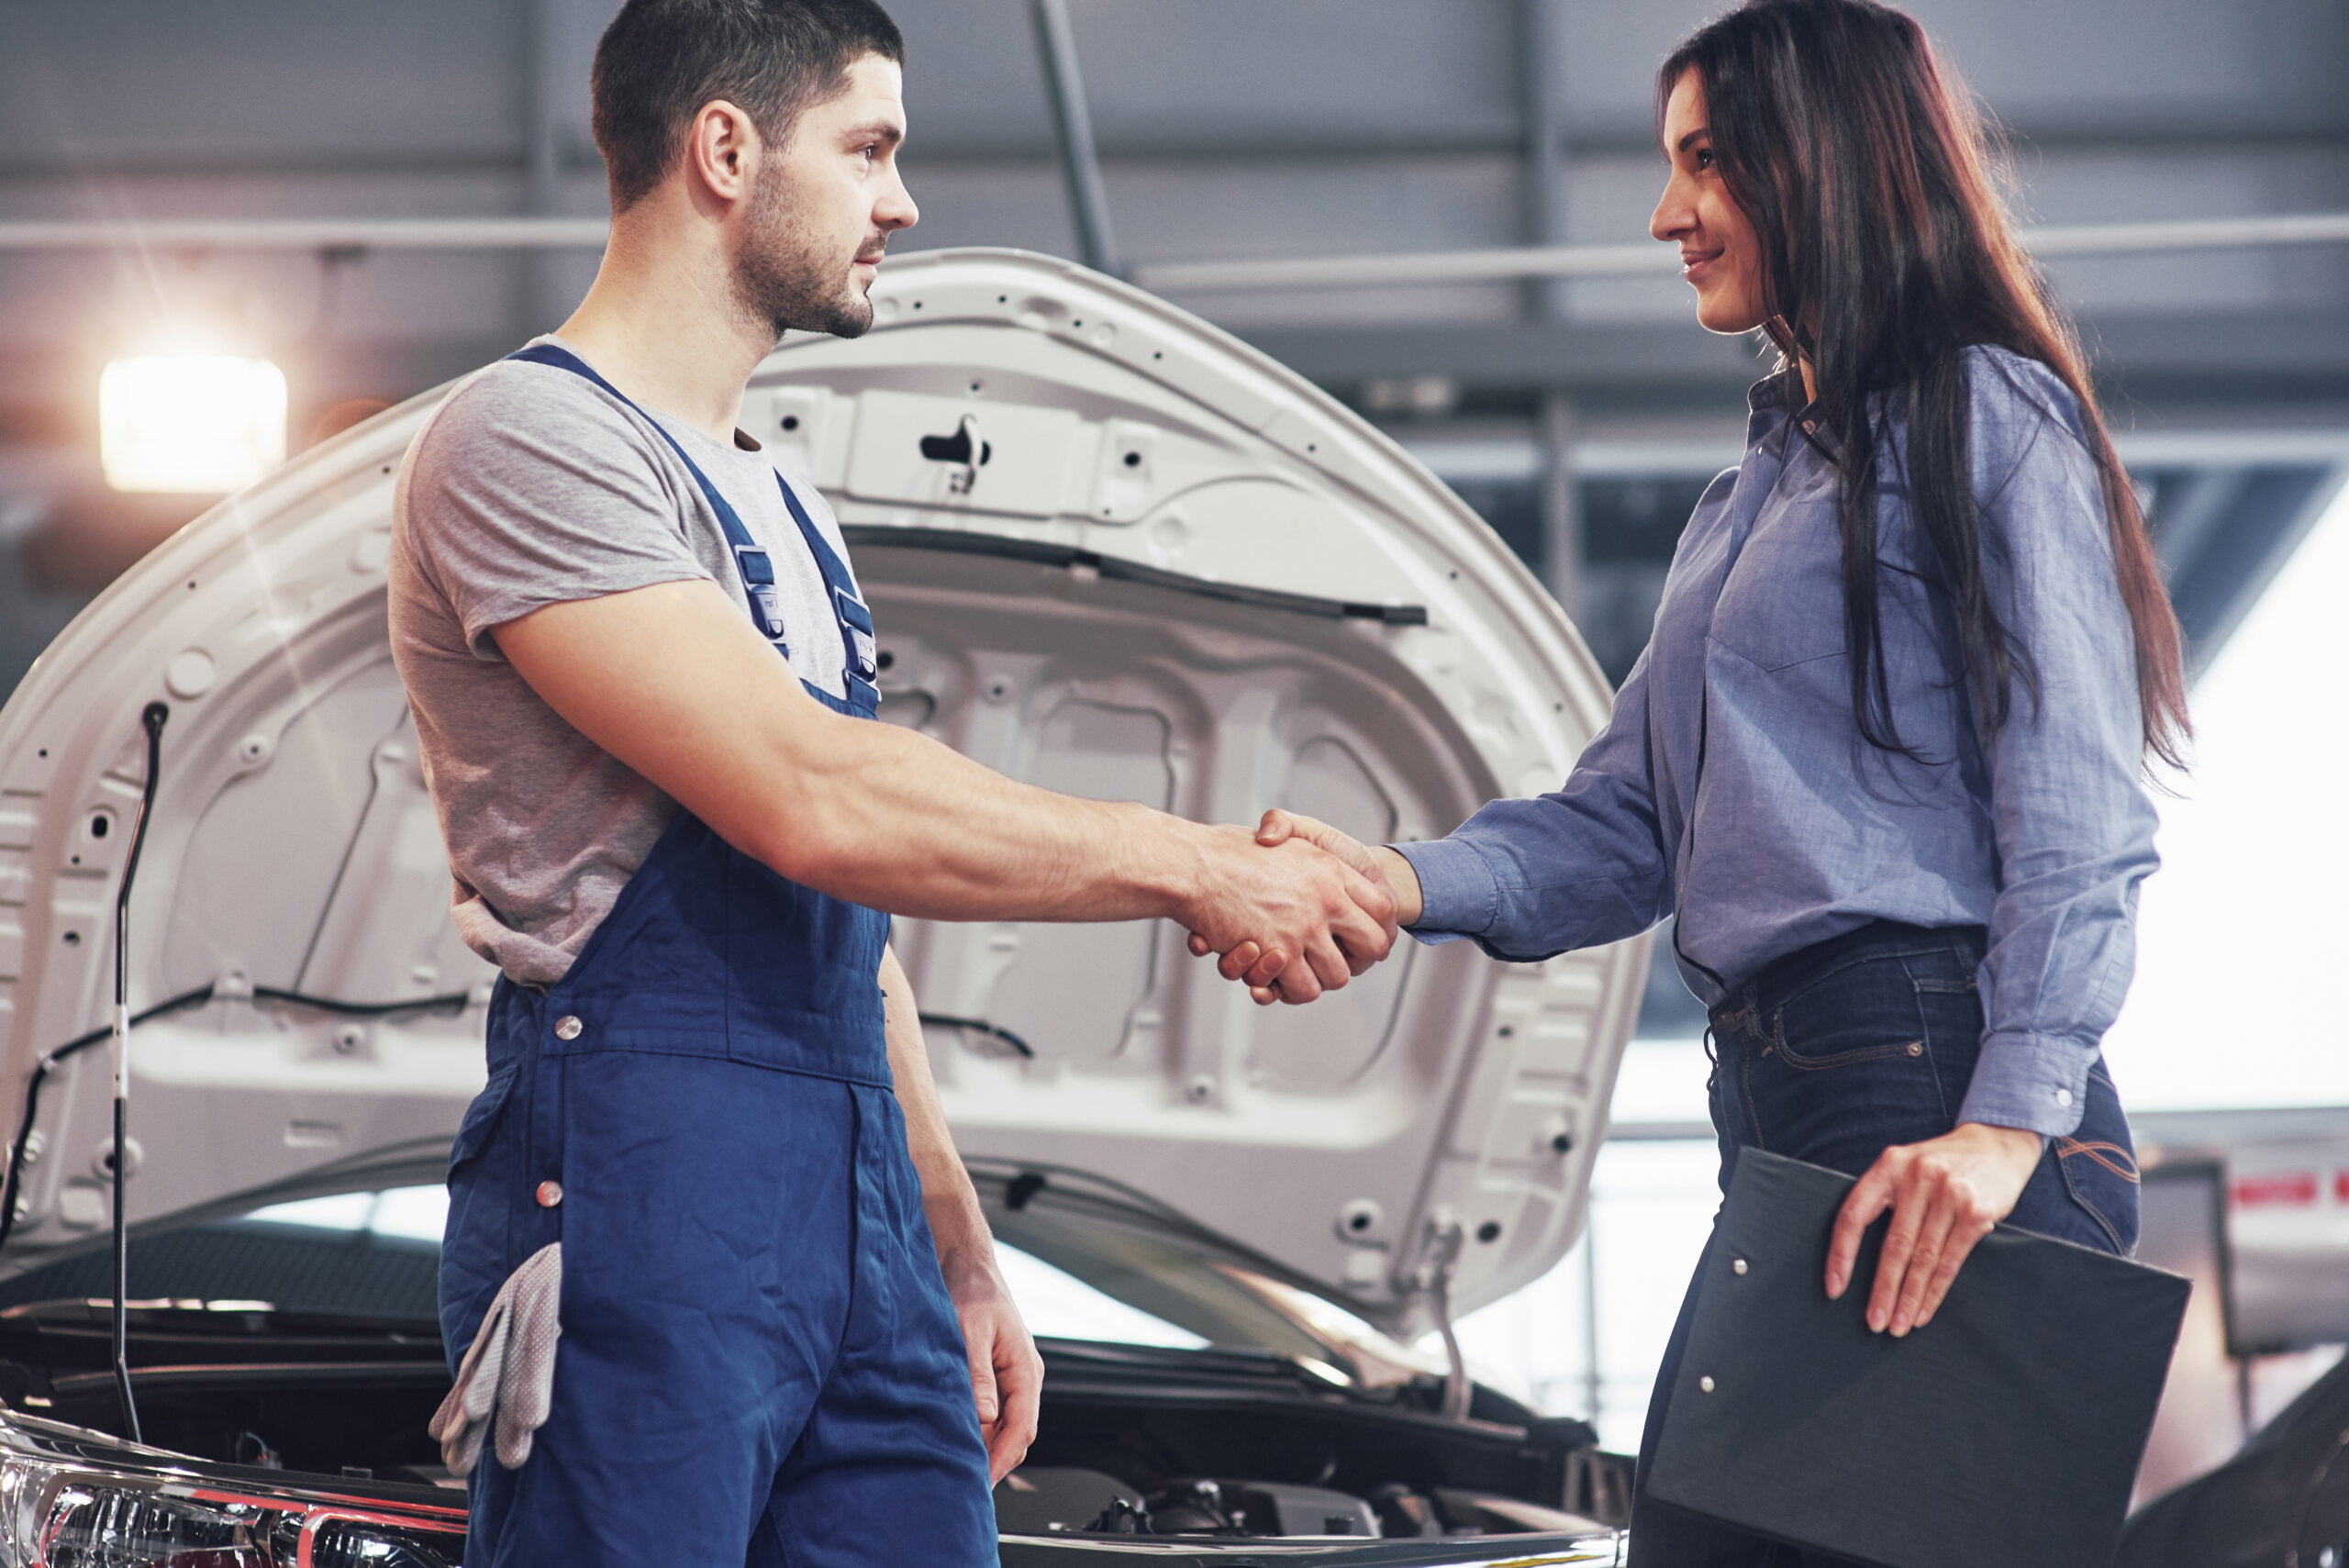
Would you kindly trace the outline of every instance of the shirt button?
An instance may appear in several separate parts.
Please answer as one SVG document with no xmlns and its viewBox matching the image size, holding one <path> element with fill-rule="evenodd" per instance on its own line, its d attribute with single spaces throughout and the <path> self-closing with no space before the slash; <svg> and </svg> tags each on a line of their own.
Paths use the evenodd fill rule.
<svg viewBox="0 0 2349 1568">
<path fill-rule="evenodd" d="M 1740 1258 L 1732 1261 L 1731 1268 L 1734 1274 L 1742 1276 L 1747 1273 L 1749 1266 L 1746 1260 Z"/>
<path fill-rule="evenodd" d="M 1716 1386 L 1715 1381 L 1710 1375 L 1700 1376 L 1698 1383 L 1700 1391 L 1709 1394 L 1715 1390 Z"/>
<path fill-rule="evenodd" d="M 540 1184 L 535 1192 L 536 1202 L 542 1207 L 550 1208 L 559 1206 L 562 1198 L 562 1189 L 558 1183 L 551 1180 Z"/>
<path fill-rule="evenodd" d="M 2060 1089 L 2054 1092 L 2054 1097 L 2056 1104 L 2060 1106 L 2067 1107 L 2072 1105 L 2074 1098 L 2072 1092 L 2066 1089 Z"/>
<path fill-rule="evenodd" d="M 583 1032 L 584 1025 L 577 1017 L 567 1015 L 558 1019 L 552 1029 L 558 1039 L 567 1041 L 574 1040 Z"/>
</svg>

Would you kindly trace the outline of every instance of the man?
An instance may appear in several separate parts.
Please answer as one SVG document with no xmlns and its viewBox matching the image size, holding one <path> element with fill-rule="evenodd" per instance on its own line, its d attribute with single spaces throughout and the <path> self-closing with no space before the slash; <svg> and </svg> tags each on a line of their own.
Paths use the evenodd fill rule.
<svg viewBox="0 0 2349 1568">
<path fill-rule="evenodd" d="M 1034 1432 L 1041 1363 L 996 1266 L 985 1222 L 942 1122 L 907 978 L 886 947 L 887 912 L 944 920 L 1176 918 L 1222 951 L 1247 940 L 1286 956 L 1281 995 L 1305 1001 L 1384 955 L 1395 932 L 1386 890 L 1321 850 L 1016 784 L 905 728 L 874 723 L 873 632 L 832 517 L 814 489 L 782 478 L 735 424 L 747 378 L 787 328 L 860 335 L 887 239 L 917 219 L 894 160 L 904 133 L 898 31 L 872 0 L 629 0 L 598 47 L 594 127 L 612 183 L 613 234 L 594 287 L 561 332 L 481 373 L 451 395 L 409 453 L 396 500 L 392 627 L 457 885 L 455 917 L 470 944 L 502 968 L 489 1026 L 490 1078 L 453 1148 L 441 1310 L 460 1388 L 434 1429 L 472 1472 L 471 1564 L 979 1564 L 995 1561 L 990 1483 L 1018 1463 Z M 473 1462 L 462 1439 L 495 1396 L 495 1442 Z"/>
</svg>

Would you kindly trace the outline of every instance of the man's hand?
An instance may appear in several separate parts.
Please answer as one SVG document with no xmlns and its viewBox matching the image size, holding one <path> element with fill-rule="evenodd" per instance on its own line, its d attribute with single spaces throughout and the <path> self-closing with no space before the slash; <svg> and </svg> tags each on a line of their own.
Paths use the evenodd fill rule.
<svg viewBox="0 0 2349 1568">
<path fill-rule="evenodd" d="M 1255 833 L 1256 844 L 1275 849 L 1297 840 L 1310 843 L 1342 862 L 1366 881 L 1386 891 L 1392 908 L 1385 924 L 1386 941 L 1370 960 L 1375 962 L 1390 951 L 1398 927 L 1414 923 L 1421 912 L 1420 886 L 1408 861 L 1390 848 L 1367 846 L 1321 821 L 1275 808 L 1266 811 Z M 1286 970 L 1287 950 L 1260 931 L 1252 938 L 1221 949 L 1206 933 L 1194 930 L 1189 948 L 1197 957 L 1220 951 L 1219 973 L 1228 979 L 1245 981 L 1259 1006 L 1277 1000 L 1311 1000 L 1294 996 L 1274 983 Z M 1370 966 L 1368 962 L 1355 962 L 1351 972 L 1358 975 Z"/>
<path fill-rule="evenodd" d="M 1394 900 L 1375 865 L 1368 873 L 1298 834 L 1269 844 L 1242 828 L 1217 829 L 1199 877 L 1201 890 L 1181 919 L 1193 934 L 1194 951 L 1229 951 L 1247 946 L 1262 976 L 1251 981 L 1258 1001 L 1310 1002 L 1325 991 L 1337 989 L 1388 954 L 1397 932 Z"/>
<path fill-rule="evenodd" d="M 1041 1355 L 992 1257 L 963 1252 L 942 1261 L 944 1278 L 956 1307 L 966 1346 L 979 1423 L 988 1453 L 991 1480 L 997 1483 L 1020 1464 L 1036 1435 L 1043 1370 Z"/>
<path fill-rule="evenodd" d="M 2034 1131 L 1965 1122 L 1948 1134 L 1919 1143 L 1887 1148 L 1854 1186 L 1836 1219 L 1825 1272 L 1826 1294 L 1839 1299 L 1851 1280 L 1864 1230 L 1887 1208 L 1893 1215 L 1879 1261 L 1867 1313 L 1869 1329 L 1898 1337 L 1932 1319 L 1967 1254 L 2015 1206 L 2043 1155 L 2044 1140 Z"/>
</svg>

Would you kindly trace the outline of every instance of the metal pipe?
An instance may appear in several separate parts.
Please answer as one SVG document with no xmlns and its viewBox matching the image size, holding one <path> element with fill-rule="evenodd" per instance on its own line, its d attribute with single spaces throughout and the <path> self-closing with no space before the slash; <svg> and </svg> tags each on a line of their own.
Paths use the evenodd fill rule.
<svg viewBox="0 0 2349 1568">
<path fill-rule="evenodd" d="M 1583 613 L 1582 585 L 1585 560 L 1579 475 L 1574 470 L 1573 454 L 1576 440 L 1577 410 L 1572 397 L 1562 392 L 1551 392 L 1541 399 L 1540 434 L 1542 465 L 1540 493 L 1543 535 L 1543 558 L 1550 591 L 1571 617 Z"/>
<path fill-rule="evenodd" d="M 1261 261 L 1160 263 L 1137 270 L 1136 282 L 1156 293 L 1504 282 L 1526 279 L 1609 275 L 1666 274 L 1678 264 L 1675 252 L 1652 241 L 1635 245 L 1510 247 L 1442 252 L 1408 252 L 1346 257 L 1271 259 Z"/>
<path fill-rule="evenodd" d="M 1601 1419 L 1604 1392 L 1600 1318 L 1600 1299 L 1595 1235 L 1596 1206 L 1589 1202 L 1586 1187 L 1585 1229 L 1581 1246 L 1584 1300 L 1585 1402 L 1589 1422 L 1596 1428 Z"/>
<path fill-rule="evenodd" d="M 603 249 L 609 227 L 603 217 L 508 217 L 482 218 L 342 218 L 0 221 L 0 250 L 312 250 L 330 248 L 446 250 Z"/>
<path fill-rule="evenodd" d="M 326 218 L 0 221 L 0 250 L 202 250 L 303 251 L 332 247 L 387 250 L 602 249 L 609 232 L 603 217 Z M 1669 274 L 1677 258 L 1667 246 L 1642 244 L 1508 248 L 1330 258 L 1166 263 L 1138 269 L 1134 280 L 1152 290 L 1166 292 L 1487 282 L 1538 278 Z M 2023 232 L 2025 247 L 2040 256 L 2143 253 L 2349 242 L 2349 212 L 2255 217 L 2056 227 Z"/>
<path fill-rule="evenodd" d="M 160 782 L 161 735 L 170 712 L 167 705 L 154 700 L 144 706 L 140 718 L 146 739 L 146 773 L 116 901 L 114 944 L 114 1026 L 112 1033 L 113 1103 L 113 1140 L 111 1151 L 113 1296 L 111 1305 L 112 1365 L 124 1435 L 134 1444 L 143 1440 L 128 1365 L 128 1185 L 133 1163 L 127 1125 L 131 1018 L 128 1001 L 131 897 Z"/>
<path fill-rule="evenodd" d="M 1115 247 L 1086 99 L 1080 74 L 1073 29 L 1064 0 L 1032 0 L 1032 14 L 1080 261 L 1096 271 L 1122 276 L 1123 267 Z"/>
<path fill-rule="evenodd" d="M 1559 247 L 1567 243 L 1565 124 L 1563 76 L 1566 31 L 1564 0 L 1519 0 L 1520 74 L 1519 93 L 1526 141 L 1521 176 L 1522 239 L 1528 246 Z M 1568 314 L 1567 289 L 1556 279 L 1528 279 L 1524 297 L 1529 315 L 1538 319 L 1560 319 Z"/>
<path fill-rule="evenodd" d="M 526 41 L 520 64 L 519 99 L 525 120 L 527 161 L 526 213 L 538 218 L 552 216 L 559 210 L 562 183 L 559 106 L 573 84 L 559 49 L 560 0 L 528 0 L 524 13 Z M 528 253 L 519 263 L 518 294 L 521 336 L 530 337 L 553 328 L 571 312 L 560 284 L 564 266 L 552 249 Z"/>
<path fill-rule="evenodd" d="M 1138 269 L 1135 281 L 1156 293 L 1500 282 L 1536 278 L 1667 275 L 1677 268 L 1677 255 L 1669 246 L 1645 242 L 1629 245 L 1515 247 L 1445 251 L 1254 261 L 1166 263 Z M 2042 228 L 2022 232 L 2025 247 L 2040 257 L 2267 247 L 2349 242 L 2349 212 Z"/>
</svg>

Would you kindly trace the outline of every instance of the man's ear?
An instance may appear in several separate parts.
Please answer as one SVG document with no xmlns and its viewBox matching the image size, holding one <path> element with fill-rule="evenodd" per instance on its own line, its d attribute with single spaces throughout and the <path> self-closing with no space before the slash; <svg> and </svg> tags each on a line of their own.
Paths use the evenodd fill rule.
<svg viewBox="0 0 2349 1568">
<path fill-rule="evenodd" d="M 725 202 L 740 199 L 750 188 L 762 144 L 755 126 L 748 113 L 729 101 L 719 98 L 703 106 L 689 125 L 685 150 L 686 172 L 698 190 Z"/>
</svg>

